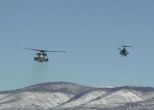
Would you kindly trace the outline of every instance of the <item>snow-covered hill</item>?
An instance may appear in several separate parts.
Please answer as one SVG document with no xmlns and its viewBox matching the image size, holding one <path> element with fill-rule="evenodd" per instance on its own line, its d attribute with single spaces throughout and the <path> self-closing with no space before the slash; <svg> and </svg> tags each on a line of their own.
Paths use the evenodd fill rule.
<svg viewBox="0 0 154 110">
<path fill-rule="evenodd" d="M 98 88 L 82 86 L 77 84 L 65 82 L 53 82 L 49 83 L 44 83 L 35 85 L 20 89 L 11 91 L 4 91 L 0 92 L 0 110 L 53 110 L 102 110 L 100 109 L 107 110 L 124 110 L 125 107 L 129 110 L 136 110 L 137 107 L 138 109 L 137 110 L 141 110 L 145 107 L 149 106 L 148 110 L 154 110 L 154 88 L 146 87 L 128 87 L 106 88 Z"/>
</svg>

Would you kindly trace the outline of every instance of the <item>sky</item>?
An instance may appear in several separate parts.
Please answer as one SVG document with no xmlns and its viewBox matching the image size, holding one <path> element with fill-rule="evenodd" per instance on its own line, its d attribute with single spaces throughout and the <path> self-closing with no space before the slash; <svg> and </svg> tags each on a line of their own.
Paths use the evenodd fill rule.
<svg viewBox="0 0 154 110">
<path fill-rule="evenodd" d="M 116 87 L 119 86 L 149 86 L 154 87 L 154 49 L 153 51 L 154 45 L 154 1 L 152 0 L 0 0 L 0 48 L 1 52 L 0 57 L 0 91 L 22 88 L 30 85 L 47 82 L 57 82 L 61 81 L 72 82 L 84 85 L 97 87 L 112 86 Z M 32 60 L 36 53 L 37 52 L 21 49 L 25 47 L 28 48 L 32 48 L 54 50 L 67 50 L 67 53 L 48 53 L 49 61 L 48 63 L 39 63 Z M 131 45 L 135 47 L 127 49 L 130 53 L 128 57 L 120 57 L 118 49 L 120 45 Z"/>
</svg>

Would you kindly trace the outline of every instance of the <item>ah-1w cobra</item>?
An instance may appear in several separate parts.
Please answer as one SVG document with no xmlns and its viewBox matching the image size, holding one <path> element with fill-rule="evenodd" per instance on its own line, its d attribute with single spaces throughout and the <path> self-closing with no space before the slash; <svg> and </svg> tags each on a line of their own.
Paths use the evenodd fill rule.
<svg viewBox="0 0 154 110">
<path fill-rule="evenodd" d="M 132 47 L 134 46 L 130 46 L 122 45 L 122 49 L 120 48 L 119 47 L 120 53 L 122 56 L 128 56 L 129 54 L 129 52 L 125 49 L 128 47 Z"/>
<path fill-rule="evenodd" d="M 34 61 L 43 62 L 48 62 L 49 60 L 47 54 L 47 52 L 67 52 L 65 51 L 51 51 L 39 49 L 23 48 L 24 49 L 32 50 L 33 51 L 37 51 L 35 58 L 34 56 Z"/>
</svg>

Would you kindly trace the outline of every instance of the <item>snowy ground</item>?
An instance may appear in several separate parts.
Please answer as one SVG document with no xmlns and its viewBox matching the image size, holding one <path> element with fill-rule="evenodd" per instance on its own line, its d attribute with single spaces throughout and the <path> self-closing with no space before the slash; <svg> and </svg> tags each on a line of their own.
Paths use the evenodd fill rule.
<svg viewBox="0 0 154 110">
<path fill-rule="evenodd" d="M 92 88 L 79 85 L 71 83 L 44 83 L 46 84 L 35 85 L 25 88 L 17 90 L 4 92 L 0 92 L 0 110 L 52 110 L 154 110 L 154 88 L 134 87 L 130 87 L 108 88 Z"/>
</svg>

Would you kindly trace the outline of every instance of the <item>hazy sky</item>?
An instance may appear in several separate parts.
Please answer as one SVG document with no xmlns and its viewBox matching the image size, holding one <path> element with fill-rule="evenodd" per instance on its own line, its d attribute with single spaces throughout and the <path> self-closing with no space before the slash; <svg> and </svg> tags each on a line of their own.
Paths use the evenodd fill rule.
<svg viewBox="0 0 154 110">
<path fill-rule="evenodd" d="M 102 87 L 103 86 L 122 86 L 126 85 L 139 86 L 154 86 L 154 0 L 0 0 L 0 48 L 1 52 L 0 57 L 0 91 L 4 90 L 15 89 L 38 83 L 58 81 L 64 81 L 77 83 L 85 85 Z M 33 57 L 35 56 L 35 52 L 18 48 L 19 47 L 23 47 L 56 50 L 67 50 L 67 53 L 48 53 L 50 60 L 48 63 L 38 63 L 33 61 Z M 121 57 L 118 50 L 120 44 L 132 45 L 135 47 L 128 49 L 130 53 L 129 58 Z"/>
</svg>

